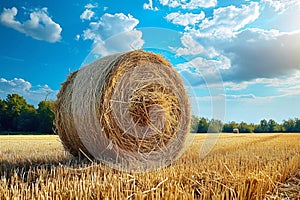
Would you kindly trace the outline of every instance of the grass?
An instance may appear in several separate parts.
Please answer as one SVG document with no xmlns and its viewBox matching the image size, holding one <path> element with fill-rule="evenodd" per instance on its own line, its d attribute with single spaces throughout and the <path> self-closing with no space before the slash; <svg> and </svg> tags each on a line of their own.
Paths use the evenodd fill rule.
<svg viewBox="0 0 300 200">
<path fill-rule="evenodd" d="M 146 173 L 128 173 L 116 171 L 100 164 L 74 158 L 64 151 L 57 136 L 46 135 L 42 136 L 0 136 L 0 199 L 267 199 L 300 198 L 300 134 L 221 134 L 220 138 L 212 151 L 203 160 L 199 156 L 200 149 L 206 135 L 197 135 L 193 143 L 183 156 L 169 167 Z"/>
</svg>

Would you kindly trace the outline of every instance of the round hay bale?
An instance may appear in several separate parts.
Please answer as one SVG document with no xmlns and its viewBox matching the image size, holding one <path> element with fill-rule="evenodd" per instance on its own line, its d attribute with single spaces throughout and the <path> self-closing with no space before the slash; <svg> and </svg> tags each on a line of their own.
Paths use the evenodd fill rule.
<svg viewBox="0 0 300 200">
<path fill-rule="evenodd" d="M 187 94 L 180 76 L 167 60 L 158 55 L 140 50 L 136 50 L 104 57 L 90 64 L 71 74 L 63 85 L 57 97 L 55 112 L 56 116 L 55 120 L 57 131 L 64 146 L 70 153 L 76 156 L 83 154 L 91 158 L 99 160 L 105 164 L 120 170 L 135 171 L 151 170 L 168 165 L 182 154 L 189 133 L 190 119 L 190 107 Z"/>
</svg>

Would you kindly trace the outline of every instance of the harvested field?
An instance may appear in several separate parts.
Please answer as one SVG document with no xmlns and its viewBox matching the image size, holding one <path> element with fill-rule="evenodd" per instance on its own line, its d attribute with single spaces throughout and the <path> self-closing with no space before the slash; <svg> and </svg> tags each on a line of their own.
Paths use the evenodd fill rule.
<svg viewBox="0 0 300 200">
<path fill-rule="evenodd" d="M 295 199 L 300 198 L 300 134 L 221 134 L 216 146 L 204 159 L 200 159 L 199 152 L 206 135 L 197 135 L 194 142 L 183 156 L 168 167 L 147 173 L 127 173 L 114 170 L 100 164 L 92 163 L 87 160 L 76 159 L 64 151 L 62 146 L 57 136 L 0 136 L 0 199 L 282 199 L 286 198 Z"/>
</svg>

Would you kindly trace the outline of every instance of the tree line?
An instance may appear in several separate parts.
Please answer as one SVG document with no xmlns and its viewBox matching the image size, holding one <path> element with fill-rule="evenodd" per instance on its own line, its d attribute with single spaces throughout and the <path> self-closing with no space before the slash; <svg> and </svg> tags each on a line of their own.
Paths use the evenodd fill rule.
<svg viewBox="0 0 300 200">
<path fill-rule="evenodd" d="M 278 123 L 274 120 L 273 119 L 265 120 L 267 119 L 262 119 L 259 124 L 250 123 L 250 124 L 243 122 L 238 123 L 233 121 L 232 122 L 224 123 L 221 120 L 215 119 L 208 120 L 210 119 L 206 119 L 208 118 L 192 116 L 191 121 L 191 132 L 196 133 L 219 132 L 232 133 L 235 128 L 239 129 L 240 134 L 241 133 L 265 133 L 288 132 L 300 132 L 300 118 L 289 119 L 287 120 L 283 120 L 282 123 Z"/>
<path fill-rule="evenodd" d="M 38 108 L 36 108 L 32 105 L 27 103 L 23 96 L 16 94 L 8 94 L 6 99 L 0 99 L 0 132 L 30 132 L 49 133 L 49 134 L 54 132 L 53 127 L 54 114 L 53 111 L 54 105 L 54 101 L 42 101 L 38 104 Z"/>
<path fill-rule="evenodd" d="M 53 112 L 55 101 L 42 101 L 38 104 L 38 108 L 36 108 L 32 105 L 27 103 L 23 96 L 16 94 L 8 94 L 6 99 L 0 99 L 0 132 L 26 132 L 49 133 L 54 133 L 54 127 L 53 123 L 55 116 Z M 300 132 L 300 119 L 298 118 L 283 120 L 281 124 L 272 119 L 267 120 L 265 119 L 261 120 L 259 124 L 242 122 L 238 123 L 233 121 L 232 122 L 224 123 L 220 120 L 216 119 L 209 119 L 202 117 L 191 116 L 191 132 L 196 133 L 219 132 L 233 132 L 233 129 L 238 128 L 240 133 L 251 133 L 262 132 L 266 133 L 285 132 Z"/>
</svg>

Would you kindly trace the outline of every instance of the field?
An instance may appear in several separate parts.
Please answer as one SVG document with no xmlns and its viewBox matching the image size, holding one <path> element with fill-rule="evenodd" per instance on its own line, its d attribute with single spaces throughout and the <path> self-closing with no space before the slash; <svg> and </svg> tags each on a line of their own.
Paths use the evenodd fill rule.
<svg viewBox="0 0 300 200">
<path fill-rule="evenodd" d="M 137 199 L 300 199 L 300 134 L 221 134 L 220 138 L 212 151 L 205 158 L 200 158 L 199 152 L 206 135 L 197 135 L 193 143 L 184 155 L 170 166 L 159 170 L 147 173 L 133 173 L 119 172 L 97 163 L 92 163 L 85 159 L 81 160 L 74 158 L 64 151 L 57 136 L 0 136 L 0 199 Z"/>
</svg>

